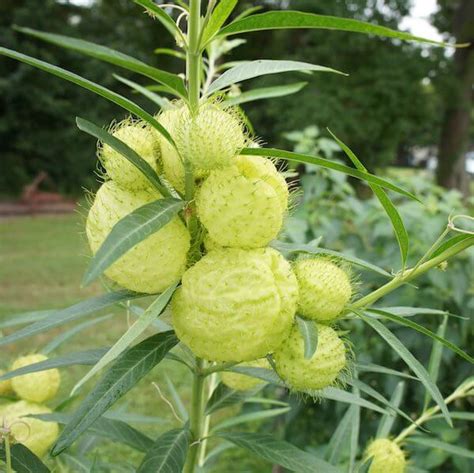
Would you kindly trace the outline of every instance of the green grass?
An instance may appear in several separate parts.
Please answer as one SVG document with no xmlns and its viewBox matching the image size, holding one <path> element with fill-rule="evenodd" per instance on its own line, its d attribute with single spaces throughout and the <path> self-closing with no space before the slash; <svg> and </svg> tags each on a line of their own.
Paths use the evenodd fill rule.
<svg viewBox="0 0 474 473">
<path fill-rule="evenodd" d="M 88 262 L 88 250 L 83 231 L 83 218 L 78 214 L 63 216 L 22 217 L 0 220 L 0 318 L 19 312 L 64 307 L 103 291 L 98 283 L 84 289 L 80 288 L 81 279 Z M 154 438 L 163 432 L 179 425 L 169 407 L 162 399 L 152 383 L 156 383 L 167 398 L 172 399 L 166 380 L 166 374 L 171 378 L 185 404 L 190 400 L 190 375 L 182 365 L 165 360 L 113 408 L 144 415 L 160 417 L 160 421 L 156 424 L 134 425 Z M 127 318 L 124 309 L 115 308 L 104 313 L 114 313 L 113 318 L 80 333 L 63 345 L 52 355 L 98 347 L 110 346 L 127 329 Z M 19 355 L 41 350 L 44 345 L 66 327 L 62 327 L 18 343 L 1 348 L 0 368 L 6 368 Z M 217 464 L 213 471 L 261 472 L 270 470 L 269 465 L 249 458 L 240 451 L 230 450 Z M 142 456 L 130 448 L 110 442 L 101 440 L 94 451 L 102 461 L 138 464 Z M 72 367 L 61 371 L 62 385 L 58 397 L 50 405 L 54 407 L 67 397 L 72 387 L 87 371 L 87 367 Z M 82 388 L 81 395 L 85 394 L 94 384 L 97 377 Z M 58 471 L 73 471 L 66 468 Z"/>
</svg>

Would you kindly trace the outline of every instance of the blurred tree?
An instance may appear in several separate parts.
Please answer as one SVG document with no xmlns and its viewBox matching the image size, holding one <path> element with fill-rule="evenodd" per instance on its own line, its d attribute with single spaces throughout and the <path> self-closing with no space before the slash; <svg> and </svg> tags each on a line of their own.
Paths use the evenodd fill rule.
<svg viewBox="0 0 474 473">
<path fill-rule="evenodd" d="M 81 186 L 96 187 L 93 171 L 96 166 L 94 141 L 88 136 L 78 131 L 74 122 L 75 116 L 80 115 L 99 124 L 106 124 L 115 118 L 122 119 L 125 111 L 86 91 L 16 61 L 0 58 L 0 150 L 1 156 L 0 193 L 16 193 L 41 170 L 46 171 L 61 192 L 80 193 Z M 91 4 L 54 0 L 1 0 L 0 5 L 0 44 L 58 65 L 126 95 L 130 93 L 129 89 L 114 79 L 111 73 L 116 72 L 126 76 L 126 72 L 102 63 L 42 42 L 18 33 L 10 27 L 14 24 L 78 37 L 110 46 L 139 58 L 154 63 L 158 63 L 158 57 L 153 55 L 154 45 L 172 46 L 172 42 L 164 32 L 160 25 L 144 14 L 142 8 L 128 0 L 97 0 Z M 173 67 L 175 59 L 160 57 L 161 67 Z M 138 95 L 132 98 L 148 108 L 150 102 L 142 101 Z"/>
<path fill-rule="evenodd" d="M 456 188 L 461 190 L 466 197 L 469 193 L 469 177 L 466 171 L 465 156 L 469 140 L 473 98 L 474 68 L 474 0 L 438 0 L 440 9 L 435 18 L 439 30 L 452 33 L 458 43 L 471 43 L 469 47 L 456 49 L 452 60 L 449 65 L 448 74 L 451 79 L 444 88 L 444 116 L 439 147 L 439 162 L 437 172 L 438 183 L 448 188 Z"/>
</svg>

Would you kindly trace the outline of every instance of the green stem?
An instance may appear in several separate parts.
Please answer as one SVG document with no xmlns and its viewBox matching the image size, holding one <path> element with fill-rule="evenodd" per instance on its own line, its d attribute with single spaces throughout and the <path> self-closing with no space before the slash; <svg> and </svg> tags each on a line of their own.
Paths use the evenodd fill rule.
<svg viewBox="0 0 474 473">
<path fill-rule="evenodd" d="M 190 5 L 188 25 L 188 41 L 187 64 L 187 68 L 188 88 L 190 108 L 192 113 L 196 112 L 199 104 L 201 80 L 201 63 L 202 57 L 200 49 L 200 26 L 201 0 L 190 0 Z"/>
<path fill-rule="evenodd" d="M 11 461 L 11 454 L 10 443 L 9 434 L 8 432 L 5 436 L 4 441 L 5 446 L 6 466 L 6 473 L 13 473 L 13 471 Z"/>
<path fill-rule="evenodd" d="M 198 459 L 198 464 L 201 468 L 204 464 L 206 456 L 206 451 L 208 439 L 209 432 L 210 430 L 211 414 L 205 416 L 204 420 L 204 424 L 201 436 L 202 441 L 200 445 Z M 213 393 L 218 383 L 217 374 L 215 373 L 210 376 L 208 386 L 208 392 L 207 399 L 209 400 Z"/>
<path fill-rule="evenodd" d="M 420 265 L 418 265 L 411 269 L 408 269 L 401 274 L 397 275 L 388 283 L 371 293 L 354 302 L 349 308 L 349 310 L 358 309 L 370 306 L 382 297 L 423 274 L 429 270 L 468 248 L 474 244 L 474 237 L 457 243 L 439 255 Z"/>
<path fill-rule="evenodd" d="M 196 360 L 196 370 L 195 368 L 192 390 L 192 400 L 189 420 L 192 440 L 188 453 L 186 464 L 184 469 L 184 473 L 194 473 L 198 458 L 198 454 L 200 449 L 200 443 L 203 431 L 204 411 L 204 383 L 205 379 L 202 375 L 201 372 L 204 367 L 204 361 L 198 358 Z"/>
</svg>

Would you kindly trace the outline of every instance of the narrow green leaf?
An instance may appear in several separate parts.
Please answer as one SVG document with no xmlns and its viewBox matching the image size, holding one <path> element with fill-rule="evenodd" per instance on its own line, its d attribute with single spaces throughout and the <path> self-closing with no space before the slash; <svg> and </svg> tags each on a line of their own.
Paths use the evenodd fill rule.
<svg viewBox="0 0 474 473">
<path fill-rule="evenodd" d="M 109 439 L 113 441 L 122 443 L 142 452 L 148 451 L 153 445 L 153 440 L 138 430 L 132 427 L 122 420 L 101 417 L 89 428 L 87 432 L 97 436 Z M 28 416 L 48 422 L 56 422 L 65 425 L 71 421 L 72 415 L 54 412 L 50 414 L 43 414 Z"/>
<path fill-rule="evenodd" d="M 415 36 L 405 32 L 398 31 L 382 26 L 347 18 L 314 14 L 296 11 L 272 11 L 264 13 L 248 16 L 247 17 L 233 22 L 220 31 L 219 36 L 228 36 L 247 32 L 277 29 L 325 29 L 352 32 L 411 41 L 421 42 L 441 46 L 454 46 L 445 43 Z"/>
<path fill-rule="evenodd" d="M 173 331 L 155 334 L 134 346 L 122 354 L 81 404 L 61 434 L 52 450 L 52 455 L 56 456 L 67 448 L 117 401 L 132 388 L 150 371 L 161 361 L 169 350 L 179 342 Z"/>
<path fill-rule="evenodd" d="M 385 211 L 391 222 L 399 245 L 402 264 L 402 268 L 405 268 L 408 254 L 409 242 L 408 233 L 401 217 L 395 206 L 385 192 L 380 186 L 373 184 L 369 182 L 369 185 Z M 365 172 L 367 172 L 366 168 L 351 149 L 335 135 L 332 131 L 328 129 L 329 132 L 358 170 Z"/>
<path fill-rule="evenodd" d="M 23 54 L 6 48 L 0 47 L 0 54 L 32 66 L 80 86 L 118 105 L 131 113 L 136 115 L 152 125 L 160 133 L 174 146 L 176 146 L 171 136 L 157 120 L 151 115 L 136 104 L 128 99 L 100 85 L 59 67 Z"/>
<path fill-rule="evenodd" d="M 329 387 L 322 390 L 314 392 L 308 392 L 308 394 L 325 399 L 332 400 L 345 403 L 352 404 L 383 414 L 393 415 L 393 413 L 389 412 L 377 405 L 355 394 L 338 388 L 333 387 Z"/>
<path fill-rule="evenodd" d="M 435 250 L 431 256 L 431 258 L 434 258 L 440 255 L 444 252 L 449 249 L 453 246 L 463 242 L 467 240 L 471 240 L 474 245 L 474 238 L 472 235 L 464 234 L 460 234 L 450 238 L 443 243 Z"/>
<path fill-rule="evenodd" d="M 80 39 L 57 34 L 48 33 L 28 28 L 16 27 L 17 31 L 64 48 L 69 49 L 94 58 L 123 68 L 140 74 L 150 78 L 170 88 L 177 96 L 185 99 L 187 95 L 186 89 L 183 81 L 179 76 L 150 66 L 143 62 L 132 57 L 104 46 Z"/>
<path fill-rule="evenodd" d="M 443 345 L 440 341 L 434 340 L 432 345 L 432 349 L 431 353 L 428 367 L 428 371 L 432 379 L 436 383 L 438 379 L 440 367 L 442 359 Z M 438 328 L 436 335 L 439 337 L 444 339 L 446 333 L 448 321 L 448 317 L 446 314 Z M 431 398 L 428 392 L 425 392 L 424 405 L 424 409 L 427 408 Z"/>
<path fill-rule="evenodd" d="M 268 383 L 284 387 L 286 387 L 285 383 L 280 379 L 276 372 L 270 369 L 265 368 L 236 365 L 230 368 L 225 371 L 230 371 L 242 374 L 256 378 L 260 379 Z"/>
<path fill-rule="evenodd" d="M 186 59 L 186 54 L 176 50 L 169 48 L 155 48 L 154 53 L 158 55 L 162 54 L 174 57 L 185 61 Z"/>
<path fill-rule="evenodd" d="M 214 10 L 210 18 L 208 23 L 205 28 L 202 35 L 202 39 L 201 48 L 203 49 L 212 39 L 229 17 L 237 4 L 238 0 L 220 0 L 217 6 Z"/>
<path fill-rule="evenodd" d="M 285 407 L 283 408 L 267 409 L 259 411 L 243 414 L 223 420 L 217 424 L 212 428 L 212 432 L 214 432 L 231 427 L 242 424 L 261 420 L 270 418 L 288 413 L 291 409 L 291 407 Z"/>
<path fill-rule="evenodd" d="M 156 443 L 150 448 L 138 469 L 136 473 L 182 473 L 191 439 L 191 434 L 188 428 L 170 430 L 156 439 Z"/>
<path fill-rule="evenodd" d="M 292 471 L 300 473 L 313 473 L 317 472 L 332 473 L 339 473 L 342 471 L 314 455 L 306 452 L 285 441 L 278 440 L 267 434 L 236 432 L 218 432 L 217 436 L 235 444 L 236 445 L 249 451 L 259 457 L 270 462 L 278 464 Z"/>
<path fill-rule="evenodd" d="M 0 382 L 22 375 L 36 372 L 45 371 L 50 369 L 76 365 L 93 365 L 107 352 L 107 348 L 99 348 L 101 349 L 96 349 L 78 352 L 69 353 L 65 355 L 49 359 L 19 368 L 8 372 L 0 376 Z"/>
<path fill-rule="evenodd" d="M 182 420 L 185 422 L 189 419 L 189 415 L 185 406 L 181 398 L 179 393 L 171 379 L 166 375 L 165 376 L 166 382 L 173 401 L 173 404 Z"/>
<path fill-rule="evenodd" d="M 255 7 L 250 7 L 245 10 L 241 13 L 235 18 L 235 21 L 242 19 L 255 13 L 263 9 L 263 6 L 253 6 Z"/>
<path fill-rule="evenodd" d="M 452 422 L 445 402 L 437 386 L 431 379 L 428 373 L 421 363 L 417 360 L 398 338 L 384 325 L 380 322 L 368 316 L 358 313 L 358 315 L 380 335 L 399 355 L 405 362 L 412 371 L 416 374 L 420 381 L 430 393 L 432 397 L 438 405 L 443 413 L 447 423 L 452 427 Z"/>
<path fill-rule="evenodd" d="M 158 318 L 166 307 L 176 288 L 176 283 L 165 290 L 131 326 L 120 338 L 81 380 L 77 382 L 70 395 L 75 395 L 81 387 L 98 372 L 112 362 L 130 346 L 151 324 L 157 318 Z"/>
<path fill-rule="evenodd" d="M 353 473 L 355 469 L 356 465 L 356 460 L 358 453 L 359 444 L 360 428 L 360 406 L 354 405 L 353 404 L 352 408 L 354 412 L 352 421 L 351 426 L 349 447 L 349 473 Z M 360 393 L 357 387 L 353 387 L 353 394 L 359 396 Z M 355 374 L 357 377 L 357 372 Z"/>
<path fill-rule="evenodd" d="M 127 144 L 120 140 L 104 129 L 87 120 L 77 117 L 76 118 L 77 127 L 82 131 L 96 138 L 102 142 L 108 145 L 122 155 L 146 177 L 150 183 L 164 196 L 170 196 L 170 194 L 166 187 L 162 184 L 160 179 L 155 170 L 151 167 L 149 163 L 142 158 L 131 148 Z"/>
<path fill-rule="evenodd" d="M 64 309 L 50 311 L 47 315 L 38 321 L 7 336 L 0 338 L 0 346 L 6 345 L 43 332 L 70 322 L 113 305 L 119 302 L 146 296 L 145 295 L 131 292 L 126 290 L 116 292 L 106 293 L 86 300 Z"/>
<path fill-rule="evenodd" d="M 391 313 L 397 315 L 407 317 L 418 315 L 449 315 L 447 311 L 441 310 L 428 308 L 412 307 L 396 306 L 391 307 L 373 307 L 376 309 Z"/>
<path fill-rule="evenodd" d="M 181 40 L 182 44 L 185 44 L 185 39 L 181 31 L 172 18 L 167 14 L 165 10 L 151 0 L 134 0 L 137 4 L 143 7 L 155 18 L 162 23 L 165 28 L 170 32 L 173 37 L 177 37 Z"/>
<path fill-rule="evenodd" d="M 17 473 L 50 473 L 49 468 L 32 452 L 21 443 L 10 445 L 10 456 L 13 469 Z M 0 444 L 0 460 L 4 462 L 6 461 L 6 454 L 3 440 Z"/>
<path fill-rule="evenodd" d="M 392 376 L 396 376 L 404 378 L 418 381 L 418 378 L 407 373 L 402 372 L 379 365 L 371 363 L 362 363 L 361 362 L 354 364 L 358 371 L 371 372 L 385 374 Z"/>
<path fill-rule="evenodd" d="M 453 411 L 455 412 L 450 412 L 451 418 L 453 419 L 469 421 L 474 421 L 474 412 L 473 412 Z M 437 414 L 433 416 L 432 415 L 431 419 L 439 418 L 443 416 L 441 414 Z"/>
<path fill-rule="evenodd" d="M 385 179 L 379 177 L 329 160 L 324 158 L 271 148 L 244 148 L 241 152 L 242 155 L 256 155 L 270 157 L 280 158 L 291 161 L 316 165 L 341 172 L 361 180 L 369 182 L 391 190 L 414 200 L 419 201 L 416 196 Z"/>
<path fill-rule="evenodd" d="M 84 286 L 88 285 L 103 273 L 110 266 L 128 251 L 136 245 L 161 229 L 173 219 L 184 206 L 184 201 L 172 198 L 164 198 L 144 205 L 136 209 L 124 217 L 118 222 L 114 226 L 92 259 L 84 277 L 83 282 Z"/>
<path fill-rule="evenodd" d="M 244 402 L 246 398 L 255 394 L 255 391 L 237 391 L 229 388 L 222 383 L 220 383 L 213 392 L 208 401 L 205 410 L 205 414 L 209 415 L 215 412 L 220 409 L 224 408 L 237 403 Z"/>
<path fill-rule="evenodd" d="M 308 83 L 306 82 L 299 82 L 291 84 L 279 86 L 260 88 L 255 89 L 243 92 L 239 95 L 234 97 L 228 97 L 223 103 L 227 106 L 233 106 L 254 101 L 285 96 L 297 93 L 305 87 Z"/>
<path fill-rule="evenodd" d="M 55 350 L 64 343 L 82 331 L 102 322 L 108 320 L 116 314 L 109 314 L 104 316 L 81 323 L 68 330 L 67 330 L 56 336 L 44 347 L 39 352 L 45 355 L 48 355 Z"/>
<path fill-rule="evenodd" d="M 304 71 L 319 72 L 330 72 L 339 74 L 343 74 L 342 72 L 326 67 L 298 61 L 262 60 L 255 60 L 238 65 L 226 71 L 213 82 L 211 84 L 208 90 L 209 95 L 236 83 L 265 75 L 282 73 L 283 72 L 300 72 Z"/>
<path fill-rule="evenodd" d="M 388 272 L 379 267 L 361 259 L 332 250 L 314 246 L 307 244 L 294 244 L 276 240 L 271 243 L 272 247 L 282 252 L 287 252 L 292 253 L 296 252 L 300 253 L 317 254 L 326 254 L 349 262 L 364 269 L 371 270 L 386 277 L 392 278 L 392 275 Z"/>
<path fill-rule="evenodd" d="M 17 326 L 22 325 L 27 323 L 36 322 L 46 317 L 51 314 L 51 310 L 44 310 L 42 311 L 35 311 L 10 315 L 3 318 L 0 322 L 0 330 Z"/>
<path fill-rule="evenodd" d="M 431 449 L 440 449 L 445 451 L 455 456 L 459 456 L 471 459 L 474 459 L 474 451 L 468 449 L 457 445 L 452 445 L 446 442 L 431 438 L 419 436 L 411 436 L 406 439 L 407 442 L 419 445 L 425 446 Z"/>
<path fill-rule="evenodd" d="M 279 406 L 283 407 L 287 407 L 290 405 L 286 402 L 282 401 L 263 397 L 252 397 L 254 396 L 247 398 L 243 401 L 247 404 L 263 404 Z"/>
<path fill-rule="evenodd" d="M 129 412 L 124 412 L 120 410 L 114 410 L 116 411 L 109 410 L 103 417 L 108 419 L 115 420 L 119 420 L 127 423 L 138 424 L 154 424 L 156 425 L 160 423 L 163 424 L 171 421 L 170 420 L 162 417 L 138 414 Z"/>
<path fill-rule="evenodd" d="M 376 435 L 377 438 L 388 438 L 389 436 L 395 420 L 393 416 L 384 415 L 381 419 L 379 423 Z M 405 387 L 405 381 L 400 381 L 396 386 L 390 399 L 391 405 L 395 408 L 399 408 L 400 405 L 403 398 Z"/>
<path fill-rule="evenodd" d="M 305 359 L 311 359 L 315 353 L 317 349 L 318 341 L 318 329 L 316 323 L 313 321 L 304 319 L 297 315 L 296 319 L 299 329 L 304 341 L 304 355 Z"/>
<path fill-rule="evenodd" d="M 460 356 L 470 363 L 474 363 L 474 358 L 465 352 L 456 345 L 419 324 L 409 319 L 380 310 L 376 309 L 367 309 L 367 312 L 374 313 L 394 322 L 399 324 L 413 329 L 428 336 L 434 340 L 439 342 L 446 347 Z"/>
<path fill-rule="evenodd" d="M 343 444 L 353 422 L 354 412 L 354 408 L 357 406 L 351 405 L 346 411 L 343 417 L 338 423 L 337 427 L 330 439 L 326 452 L 325 458 L 332 464 L 336 464 L 339 462 L 342 451 Z"/>
</svg>

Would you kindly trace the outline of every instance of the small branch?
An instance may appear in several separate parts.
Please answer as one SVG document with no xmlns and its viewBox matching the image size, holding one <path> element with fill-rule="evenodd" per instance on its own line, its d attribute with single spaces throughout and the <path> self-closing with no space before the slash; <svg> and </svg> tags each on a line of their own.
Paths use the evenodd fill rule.
<svg viewBox="0 0 474 473">
<path fill-rule="evenodd" d="M 218 372 L 227 370 L 227 369 L 237 365 L 239 363 L 235 362 L 223 362 L 225 363 L 216 364 L 204 369 L 200 371 L 200 376 L 205 377 L 211 374 Z"/>
</svg>

